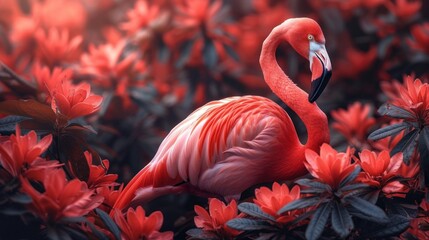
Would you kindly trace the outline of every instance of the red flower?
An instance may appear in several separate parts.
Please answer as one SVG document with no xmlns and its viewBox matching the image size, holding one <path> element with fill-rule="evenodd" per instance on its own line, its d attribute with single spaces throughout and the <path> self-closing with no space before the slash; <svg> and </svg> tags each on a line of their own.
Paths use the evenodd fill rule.
<svg viewBox="0 0 429 240">
<path fill-rule="evenodd" d="M 333 123 L 333 128 L 340 132 L 347 140 L 349 144 L 361 148 L 365 144 L 368 135 L 368 131 L 375 123 L 375 119 L 369 116 L 371 106 L 368 104 L 363 105 L 358 102 L 356 102 L 349 106 L 347 110 L 342 109 L 330 112 L 335 121 L 337 122 Z"/>
<path fill-rule="evenodd" d="M 358 177 L 357 180 L 380 189 L 389 197 L 394 196 L 399 196 L 403 198 L 405 190 L 405 186 L 398 181 L 390 181 L 391 178 L 397 176 L 399 168 L 403 165 L 402 153 L 399 153 L 391 157 L 390 158 L 389 152 L 385 150 L 380 152 L 378 155 L 376 152 L 370 151 L 365 149 L 359 154 L 360 158 L 360 164 L 363 170 Z"/>
<path fill-rule="evenodd" d="M 241 217 L 241 215 L 238 215 L 237 204 L 235 200 L 233 200 L 227 205 L 221 201 L 215 198 L 211 198 L 209 201 L 209 212 L 200 206 L 196 205 L 194 209 L 197 214 L 194 219 L 195 224 L 198 228 L 202 228 L 204 230 L 214 232 L 222 237 L 227 238 L 231 238 L 239 234 L 239 231 L 229 228 L 226 224 L 229 220 Z"/>
<path fill-rule="evenodd" d="M 265 186 L 255 190 L 255 197 L 254 202 L 261 207 L 263 211 L 276 218 L 276 221 L 280 223 L 286 223 L 291 221 L 295 219 L 295 215 L 296 211 L 289 212 L 279 215 L 277 213 L 282 207 L 291 202 L 300 198 L 300 189 L 298 185 L 296 185 L 289 191 L 288 185 L 284 184 L 280 185 L 280 183 L 274 182 L 271 190 Z"/>
<path fill-rule="evenodd" d="M 31 6 L 32 16 L 36 22 L 47 29 L 54 28 L 63 29 L 67 29 L 73 35 L 82 31 L 86 23 L 87 19 L 87 12 L 84 6 L 84 2 L 79 0 L 45 0 L 43 1 L 31 1 Z"/>
<path fill-rule="evenodd" d="M 128 21 L 122 24 L 122 29 L 126 31 L 131 35 L 140 32 L 139 35 L 147 35 L 145 36 L 139 36 L 148 38 L 151 32 L 148 31 L 144 31 L 146 27 L 153 28 L 165 28 L 166 23 L 168 23 L 168 15 L 166 12 L 162 12 L 159 5 L 155 4 L 149 4 L 148 1 L 142 0 L 138 0 L 135 4 L 133 9 L 129 10 L 127 13 Z"/>
<path fill-rule="evenodd" d="M 56 170 L 52 170 L 49 174 L 46 174 L 43 183 L 45 191 L 42 193 L 33 188 L 29 181 L 25 179 L 22 179 L 22 190 L 32 198 L 33 200 L 30 206 L 31 210 L 39 216 L 45 223 L 56 222 L 65 217 L 77 217 L 85 215 L 90 211 L 99 206 L 102 202 L 103 198 L 99 196 L 92 196 L 95 191 L 88 189 L 86 183 L 74 178 L 68 182 L 64 172 L 61 168 Z"/>
<path fill-rule="evenodd" d="M 81 83 L 77 85 L 73 85 L 72 83 L 67 81 L 62 83 L 58 88 L 53 90 L 53 96 L 52 107 L 56 112 L 68 117 L 68 119 L 76 118 L 82 116 L 88 115 L 97 111 L 101 104 L 103 98 L 100 96 L 91 94 L 91 86 L 87 83 Z"/>
<path fill-rule="evenodd" d="M 313 151 L 308 148 L 305 152 L 306 160 L 304 163 L 306 167 L 312 176 L 316 178 L 320 181 L 329 185 L 334 189 L 338 187 L 340 182 L 352 172 L 355 168 L 357 164 L 351 164 L 351 158 L 352 152 L 351 147 L 347 149 L 346 153 L 339 153 L 328 144 L 325 143 L 321 146 L 320 155 Z"/>
<path fill-rule="evenodd" d="M 413 40 L 408 40 L 408 44 L 413 48 L 424 52 L 429 55 L 429 23 L 427 22 L 422 24 L 412 26 L 410 31 L 413 37 Z"/>
<path fill-rule="evenodd" d="M 66 81 L 71 81 L 72 69 L 63 69 L 56 67 L 51 71 L 48 67 L 38 64 L 34 64 L 32 69 L 32 73 L 36 81 L 41 94 L 43 99 L 46 103 L 51 103 L 52 98 L 51 95 L 53 95 L 53 91 L 61 81 L 68 80 Z"/>
<path fill-rule="evenodd" d="M 119 210 L 116 210 L 114 217 L 115 222 L 117 223 L 122 232 L 122 236 L 124 240 L 147 239 L 159 240 L 164 239 L 173 239 L 173 232 L 159 232 L 163 222 L 163 214 L 159 211 L 154 212 L 147 217 L 146 218 L 144 209 L 140 205 L 135 209 L 129 208 L 126 214 L 126 218 Z"/>
<path fill-rule="evenodd" d="M 350 41 L 345 41 L 345 44 L 343 46 L 344 51 L 341 51 L 341 57 L 336 58 L 335 66 L 336 65 L 338 69 L 335 75 L 335 79 L 341 79 L 346 78 L 357 79 L 360 77 L 360 73 L 364 72 L 371 68 L 373 64 L 377 57 L 377 48 L 374 46 L 367 51 L 363 51 L 356 49 Z"/>
<path fill-rule="evenodd" d="M 424 122 L 425 124 L 429 124 L 429 86 L 427 83 L 423 83 L 418 77 L 415 81 L 413 76 L 405 76 L 403 85 L 395 81 L 391 84 L 385 83 L 381 85 L 384 92 L 390 99 L 390 103 L 405 110 L 409 112 L 415 116 L 416 120 Z"/>
<path fill-rule="evenodd" d="M 397 0 L 395 1 L 385 1 L 385 5 L 389 11 L 395 15 L 398 19 L 404 21 L 413 17 L 419 12 L 422 6 L 422 4 L 420 0 L 412 0 L 414 1 L 406 0 Z"/>
<path fill-rule="evenodd" d="M 75 86 L 72 82 L 71 77 L 72 72 L 69 70 L 65 70 L 58 68 L 54 68 L 51 73 L 45 66 L 45 68 L 37 66 L 32 69 L 38 83 L 39 88 L 48 95 L 46 101 L 51 103 L 52 109 L 57 113 L 67 117 L 69 119 L 71 119 L 87 115 L 93 113 L 98 110 L 101 104 L 102 100 L 101 96 L 91 94 L 91 86 L 87 83 L 81 83 Z"/>
<path fill-rule="evenodd" d="M 119 188 L 120 189 L 115 190 L 115 186 L 109 186 L 101 187 L 96 189 L 96 193 L 98 196 L 102 196 L 104 199 L 103 204 L 99 206 L 99 208 L 106 212 L 110 212 L 111 211 L 113 206 L 123 189 L 124 185 L 122 183 Z"/>
<path fill-rule="evenodd" d="M 30 17 L 23 16 L 18 18 L 13 22 L 11 31 L 9 34 L 10 39 L 17 47 L 17 52 L 23 54 L 28 54 L 27 51 L 32 53 L 34 49 L 34 33 L 37 29 L 37 25 L 35 21 Z"/>
<path fill-rule="evenodd" d="M 47 135 L 39 141 L 35 131 L 30 131 L 27 135 L 21 136 L 21 131 L 18 125 L 16 127 L 16 135 L 12 134 L 8 140 L 2 141 L 0 143 L 0 164 L 8 173 L 15 177 L 23 175 L 27 178 L 34 180 L 43 180 L 45 174 L 45 170 L 55 168 L 62 166 L 56 161 L 49 161 L 39 156 L 48 149 L 52 141 L 52 135 Z"/>
<path fill-rule="evenodd" d="M 203 52 L 210 47 L 214 49 L 218 55 L 222 55 L 224 53 L 222 44 L 228 45 L 232 45 L 232 41 L 231 37 L 235 29 L 235 25 L 225 23 L 227 19 L 227 9 L 222 7 L 222 1 L 218 0 L 176 0 L 176 12 L 174 22 L 175 28 L 166 35 L 167 41 L 174 47 L 178 48 L 183 42 L 195 40 L 189 59 L 191 65 L 201 65 L 202 61 Z M 212 46 L 207 45 L 209 39 L 212 44 Z"/>
<path fill-rule="evenodd" d="M 92 154 L 85 150 L 84 154 L 88 164 L 89 170 L 89 176 L 87 180 L 88 188 L 93 189 L 104 187 L 112 186 L 116 185 L 116 181 L 118 177 L 117 174 L 107 174 L 107 172 L 109 168 L 109 161 L 106 159 L 102 160 L 101 165 L 93 165 L 93 159 Z"/>
<path fill-rule="evenodd" d="M 37 45 L 36 52 L 38 59 L 48 66 L 52 67 L 61 63 L 73 62 L 79 58 L 80 54 L 80 50 L 79 48 L 82 41 L 82 36 L 76 36 L 72 38 L 69 35 L 69 33 L 66 29 L 60 30 L 54 28 L 50 28 L 47 35 L 44 30 L 40 29 L 35 33 Z"/>
<path fill-rule="evenodd" d="M 125 45 L 123 41 L 115 45 L 109 44 L 101 45 L 97 47 L 93 45 L 89 45 L 89 53 L 82 54 L 80 73 L 93 75 L 95 78 L 93 83 L 108 89 L 115 86 L 122 81 L 128 81 L 128 74 L 136 59 L 136 54 L 134 53 L 128 54 L 124 59 L 120 60 L 121 53 L 123 52 Z"/>
</svg>

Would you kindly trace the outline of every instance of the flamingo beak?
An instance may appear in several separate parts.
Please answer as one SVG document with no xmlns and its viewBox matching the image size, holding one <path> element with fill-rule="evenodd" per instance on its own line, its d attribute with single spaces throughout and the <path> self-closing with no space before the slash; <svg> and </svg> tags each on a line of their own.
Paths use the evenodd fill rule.
<svg viewBox="0 0 429 240">
<path fill-rule="evenodd" d="M 312 41 L 310 44 L 310 55 L 309 53 L 310 68 L 312 72 L 311 84 L 311 88 L 309 96 L 309 102 L 313 102 L 317 100 L 325 88 L 331 77 L 332 73 L 332 68 L 331 63 L 324 44 L 322 44 Z"/>
</svg>

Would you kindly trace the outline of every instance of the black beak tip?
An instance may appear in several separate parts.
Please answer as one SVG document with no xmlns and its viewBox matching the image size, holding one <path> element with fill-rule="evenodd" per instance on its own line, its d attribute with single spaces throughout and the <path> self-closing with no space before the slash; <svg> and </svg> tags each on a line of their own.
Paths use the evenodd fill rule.
<svg viewBox="0 0 429 240">
<path fill-rule="evenodd" d="M 332 75 L 332 71 L 327 71 L 329 70 L 324 69 L 322 76 L 312 81 L 311 86 L 310 94 L 308 99 L 310 103 L 312 103 L 317 100 L 325 88 L 330 79 Z"/>
</svg>

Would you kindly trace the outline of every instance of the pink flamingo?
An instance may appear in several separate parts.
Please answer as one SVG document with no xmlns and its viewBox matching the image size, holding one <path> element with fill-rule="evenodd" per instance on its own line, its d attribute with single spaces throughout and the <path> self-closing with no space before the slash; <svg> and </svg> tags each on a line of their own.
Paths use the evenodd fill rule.
<svg viewBox="0 0 429 240">
<path fill-rule="evenodd" d="M 303 163 L 305 149 L 309 148 L 317 152 L 322 143 L 329 142 L 328 118 L 314 102 L 324 89 L 331 75 L 331 63 L 324 44 L 325 39 L 320 27 L 314 20 L 307 18 L 293 18 L 286 21 L 274 28 L 263 44 L 260 61 L 265 81 L 276 95 L 300 117 L 307 129 L 308 139 L 304 145 L 300 142 L 292 121 L 285 111 L 270 99 L 258 96 L 231 97 L 210 102 L 196 110 L 174 128 L 163 141 L 152 161 L 133 178 L 118 198 L 113 209 L 123 209 L 133 203 L 146 201 L 167 193 L 180 192 L 185 190 L 237 199 L 245 189 L 259 183 L 293 179 L 307 173 Z M 310 95 L 297 87 L 278 65 L 275 55 L 276 50 L 281 41 L 286 41 L 301 55 L 309 60 L 312 73 Z"/>
</svg>

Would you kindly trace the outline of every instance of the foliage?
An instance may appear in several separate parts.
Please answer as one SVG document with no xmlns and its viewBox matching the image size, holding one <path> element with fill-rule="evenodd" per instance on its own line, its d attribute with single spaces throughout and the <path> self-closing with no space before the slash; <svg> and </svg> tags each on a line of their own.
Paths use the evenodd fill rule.
<svg viewBox="0 0 429 240">
<path fill-rule="evenodd" d="M 18 1 L 0 0 L 0 223 L 0 236 L 9 239 L 169 239 L 174 238 L 209 239 L 290 239 L 344 238 L 353 239 L 399 237 L 405 239 L 429 239 L 428 201 L 429 197 L 429 87 L 428 83 L 429 49 L 429 3 L 421 0 L 352 0 L 348 1 L 214 0 L 22 0 Z M 253 94 L 266 96 L 278 102 L 265 85 L 259 65 L 259 58 L 262 42 L 273 28 L 289 17 L 310 16 L 322 25 L 333 66 L 332 81 L 317 103 L 328 115 L 331 123 L 331 142 L 315 152 L 307 149 L 305 165 L 310 174 L 289 182 L 274 183 L 249 189 L 238 199 L 226 202 L 214 198 L 204 199 L 186 195 L 173 198 L 165 197 L 144 206 L 138 206 L 108 215 L 124 185 L 154 156 L 161 141 L 172 128 L 196 108 L 211 100 L 236 95 Z M 281 44 L 276 54 L 279 65 L 288 67 L 284 71 L 305 90 L 309 89 L 308 63 Z M 299 137 L 305 142 L 305 131 L 296 116 L 292 115 Z"/>
</svg>

